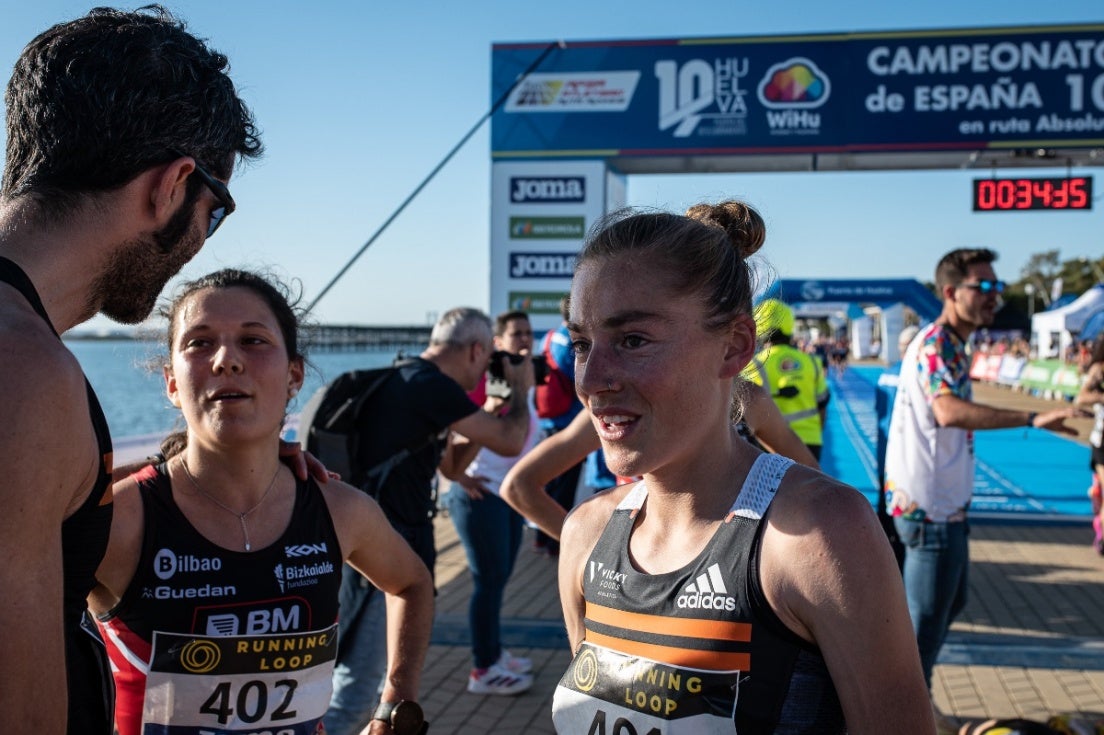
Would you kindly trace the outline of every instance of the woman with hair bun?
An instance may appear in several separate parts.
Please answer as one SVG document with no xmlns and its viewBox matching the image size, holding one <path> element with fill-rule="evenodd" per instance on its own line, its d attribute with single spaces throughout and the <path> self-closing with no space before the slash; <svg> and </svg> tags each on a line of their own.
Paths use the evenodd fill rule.
<svg viewBox="0 0 1104 735">
<path fill-rule="evenodd" d="M 933 733 L 935 727 L 895 558 L 869 502 L 855 490 L 783 456 L 762 453 L 737 435 L 729 416 L 733 383 L 757 348 L 748 258 L 765 240 L 760 215 L 740 201 L 693 207 L 686 216 L 660 212 L 614 214 L 589 236 L 579 256 L 571 290 L 569 327 L 576 353 L 576 387 L 614 473 L 644 479 L 606 491 L 576 507 L 564 524 L 559 569 L 560 594 L 574 659 L 556 690 L 552 716 L 559 733 L 628 732 L 674 735 L 685 733 Z"/>
</svg>

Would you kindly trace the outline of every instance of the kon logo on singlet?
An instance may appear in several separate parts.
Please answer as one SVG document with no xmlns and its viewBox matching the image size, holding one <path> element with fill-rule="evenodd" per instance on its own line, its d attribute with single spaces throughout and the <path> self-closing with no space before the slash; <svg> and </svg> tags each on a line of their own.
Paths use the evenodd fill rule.
<svg viewBox="0 0 1104 735">
<path fill-rule="evenodd" d="M 735 597 L 729 595 L 718 564 L 714 563 L 702 574 L 684 588 L 676 601 L 678 607 L 684 609 L 699 609 L 733 611 L 736 605 Z"/>
</svg>

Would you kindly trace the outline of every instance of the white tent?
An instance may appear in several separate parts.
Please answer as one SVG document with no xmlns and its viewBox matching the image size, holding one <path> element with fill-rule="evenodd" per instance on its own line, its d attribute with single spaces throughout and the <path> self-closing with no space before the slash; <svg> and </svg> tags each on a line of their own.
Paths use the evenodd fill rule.
<svg viewBox="0 0 1104 735">
<path fill-rule="evenodd" d="M 1099 311 L 1104 310 L 1104 284 L 1097 284 L 1072 302 L 1061 308 L 1034 314 L 1032 318 L 1032 339 L 1037 347 L 1037 353 L 1040 358 L 1053 357 L 1061 357 L 1065 350 L 1073 341 L 1074 335 L 1080 332 L 1086 321 Z"/>
</svg>

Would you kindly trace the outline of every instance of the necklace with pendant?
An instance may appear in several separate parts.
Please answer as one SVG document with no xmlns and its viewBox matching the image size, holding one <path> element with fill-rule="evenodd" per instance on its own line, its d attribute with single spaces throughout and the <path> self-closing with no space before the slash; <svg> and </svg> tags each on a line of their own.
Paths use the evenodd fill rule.
<svg viewBox="0 0 1104 735">
<path fill-rule="evenodd" d="M 185 459 L 181 456 L 181 465 L 185 474 L 195 489 L 218 507 L 237 517 L 240 523 L 244 539 L 244 551 L 251 551 L 251 544 L 246 523 L 246 517 L 262 505 L 272 490 L 280 471 L 279 464 L 268 487 L 256 504 L 247 510 L 240 512 L 228 506 L 202 488 L 191 472 Z"/>
</svg>

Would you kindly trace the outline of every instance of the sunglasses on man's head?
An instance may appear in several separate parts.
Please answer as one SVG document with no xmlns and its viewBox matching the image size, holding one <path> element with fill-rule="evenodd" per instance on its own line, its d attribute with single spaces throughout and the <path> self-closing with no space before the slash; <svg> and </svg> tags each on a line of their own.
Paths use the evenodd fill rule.
<svg viewBox="0 0 1104 735">
<path fill-rule="evenodd" d="M 217 230 L 225 219 L 236 210 L 236 204 L 226 185 L 216 179 L 207 171 L 192 156 L 194 163 L 194 170 L 209 189 L 222 206 L 214 208 L 210 213 L 209 225 L 206 237 L 210 238 Z M 184 153 L 174 150 L 170 152 L 181 157 L 188 157 Z"/>
<path fill-rule="evenodd" d="M 979 281 L 971 283 L 960 283 L 959 287 L 969 288 L 978 291 L 983 294 L 988 294 L 990 293 L 1003 294 L 1007 287 L 1006 281 L 984 279 Z"/>
</svg>

